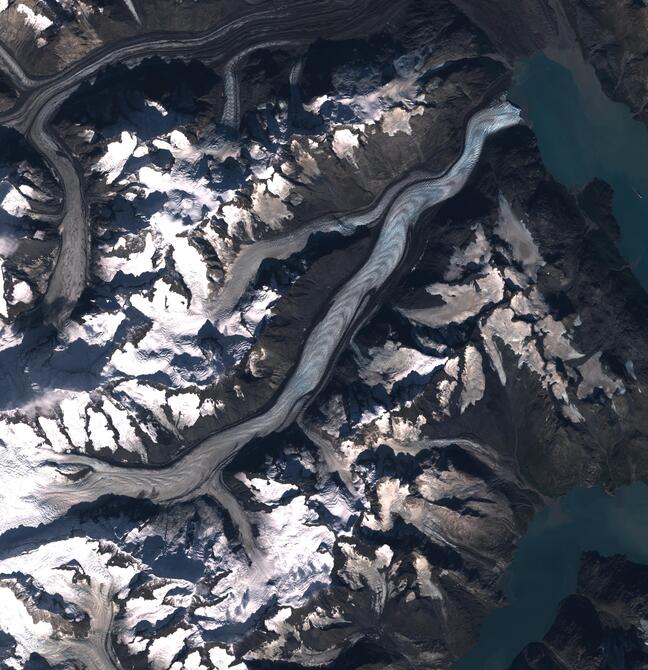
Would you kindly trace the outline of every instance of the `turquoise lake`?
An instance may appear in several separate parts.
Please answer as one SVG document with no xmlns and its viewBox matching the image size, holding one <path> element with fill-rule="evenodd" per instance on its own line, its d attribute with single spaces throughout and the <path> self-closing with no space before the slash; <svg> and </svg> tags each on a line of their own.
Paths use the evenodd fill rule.
<svg viewBox="0 0 648 670">
<path fill-rule="evenodd" d="M 453 670 L 507 670 L 515 657 L 528 642 L 542 639 L 552 623 L 560 601 L 575 590 L 580 556 L 583 551 L 595 550 L 604 555 L 620 553 L 637 562 L 648 563 L 648 486 L 637 483 L 621 489 L 613 497 L 600 489 L 582 489 L 572 492 L 536 516 L 519 545 L 513 561 L 501 584 L 509 605 L 493 612 L 481 627 L 478 644 L 469 654 L 454 665 Z"/>
<path fill-rule="evenodd" d="M 606 180 L 614 189 L 614 212 L 621 229 L 620 249 L 644 287 L 648 288 L 648 129 L 633 118 L 626 106 L 611 101 L 605 96 L 592 69 L 577 52 L 563 51 L 548 55 L 539 54 L 518 64 L 510 99 L 522 108 L 524 117 L 534 130 L 545 165 L 555 178 L 571 189 L 579 189 L 596 177 Z M 507 670 L 517 654 L 531 641 L 541 640 L 553 622 L 560 601 L 575 590 L 580 554 L 587 550 L 595 550 L 604 555 L 620 553 L 637 562 L 648 563 L 648 486 L 638 483 L 622 489 L 613 497 L 598 489 L 583 489 L 572 492 L 537 515 L 523 538 L 501 584 L 509 605 L 492 613 L 482 625 L 477 646 L 455 665 L 453 670 Z"/>
<path fill-rule="evenodd" d="M 596 177 L 606 180 L 614 189 L 614 212 L 622 232 L 620 249 L 644 287 L 648 289 L 648 128 L 634 118 L 626 106 L 611 101 L 604 94 L 593 70 L 577 53 L 563 51 L 552 54 L 560 63 L 540 54 L 522 62 L 517 66 L 514 85 L 508 97 L 522 108 L 524 116 L 534 130 L 545 165 L 556 179 L 569 187 L 580 188 Z"/>
</svg>

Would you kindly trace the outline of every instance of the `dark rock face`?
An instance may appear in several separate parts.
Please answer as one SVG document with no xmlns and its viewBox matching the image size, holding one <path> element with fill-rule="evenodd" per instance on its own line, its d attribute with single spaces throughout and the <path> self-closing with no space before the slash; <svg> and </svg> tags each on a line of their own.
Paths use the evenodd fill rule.
<svg viewBox="0 0 648 670">
<path fill-rule="evenodd" d="M 648 661 L 645 638 L 646 597 L 648 593 L 648 567 L 630 562 L 622 556 L 603 557 L 594 552 L 587 552 L 582 556 L 576 593 L 567 597 L 561 604 L 555 620 L 543 641 L 528 645 L 514 661 L 511 670 L 542 669 L 630 668 L 643 668 Z"/>
<path fill-rule="evenodd" d="M 530 55 L 536 51 L 555 48 L 568 49 L 576 46 L 594 68 L 606 94 L 612 99 L 627 104 L 638 119 L 648 124 L 648 66 L 645 56 L 648 45 L 648 6 L 641 0 L 523 0 L 513 3 L 494 3 L 487 0 L 457 0 L 456 4 L 478 25 L 487 33 L 499 50 L 511 58 Z"/>
<path fill-rule="evenodd" d="M 595 179 L 586 186 L 578 196 L 579 205 L 585 216 L 590 218 L 595 224 L 604 230 L 608 237 L 618 243 L 620 236 L 620 230 L 617 222 L 615 221 L 612 209 L 613 190 L 608 184 L 599 179 Z"/>
<path fill-rule="evenodd" d="M 496 3 L 489 0 L 456 0 L 455 4 L 489 35 L 500 51 L 510 57 L 524 56 L 545 48 L 557 39 L 563 18 L 561 14 L 561 4 L 543 0 L 522 0 L 516 3 Z"/>
<path fill-rule="evenodd" d="M 562 3 L 570 25 L 573 29 L 585 57 L 594 67 L 606 93 L 611 98 L 625 103 L 641 121 L 648 124 L 648 66 L 645 56 L 648 45 L 648 7 L 645 3 L 623 0 L 604 2 L 597 0 L 580 0 Z"/>
</svg>

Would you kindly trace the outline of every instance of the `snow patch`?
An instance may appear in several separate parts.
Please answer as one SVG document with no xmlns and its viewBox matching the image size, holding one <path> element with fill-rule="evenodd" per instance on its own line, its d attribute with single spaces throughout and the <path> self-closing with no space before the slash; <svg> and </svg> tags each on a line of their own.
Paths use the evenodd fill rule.
<svg viewBox="0 0 648 670">
<path fill-rule="evenodd" d="M 430 295 L 442 297 L 444 304 L 440 306 L 414 309 L 400 309 L 401 313 L 407 318 L 432 328 L 439 328 L 454 323 L 460 324 L 477 315 L 488 305 L 500 302 L 504 296 L 504 281 L 498 270 L 491 267 L 486 274 L 469 283 L 453 285 L 438 283 L 429 286 L 425 289 Z"/>
<path fill-rule="evenodd" d="M 119 178 L 128 160 L 133 154 L 137 146 L 137 136 L 124 130 L 121 134 L 121 140 L 108 143 L 106 153 L 97 163 L 94 169 L 95 171 L 107 174 L 106 183 L 111 184 Z"/>
<path fill-rule="evenodd" d="M 533 238 L 527 227 L 515 216 L 509 203 L 501 193 L 499 199 L 500 215 L 495 230 L 497 235 L 510 245 L 514 258 L 522 265 L 526 273 L 530 275 L 532 279 L 536 279 L 539 268 L 545 263 Z"/>
<path fill-rule="evenodd" d="M 252 493 L 259 502 L 267 504 L 278 503 L 286 492 L 299 490 L 296 486 L 289 484 L 283 484 L 272 479 L 254 478 L 249 478 L 245 473 L 241 472 L 235 475 L 235 478 L 242 482 Z"/>
<path fill-rule="evenodd" d="M 360 378 L 369 386 L 383 386 L 390 394 L 395 384 L 405 379 L 412 373 L 425 377 L 446 363 L 447 358 L 437 358 L 423 354 L 416 350 L 404 346 L 393 341 L 387 341 L 383 348 L 372 348 L 368 351 L 370 359 L 368 363 L 360 362 L 359 373 Z"/>
<path fill-rule="evenodd" d="M 469 407 L 476 404 L 483 397 L 486 383 L 482 363 L 482 356 L 474 346 L 470 345 L 465 349 L 464 362 L 464 366 L 461 375 L 462 390 L 460 401 L 460 413 L 462 413 Z"/>
<path fill-rule="evenodd" d="M 46 15 L 35 13 L 31 8 L 23 4 L 19 4 L 16 11 L 24 15 L 26 25 L 30 26 L 38 35 L 54 24 Z"/>
<path fill-rule="evenodd" d="M 333 151 L 340 160 L 345 159 L 354 164 L 355 164 L 354 153 L 354 149 L 359 147 L 358 135 L 352 132 L 352 130 L 344 128 L 346 129 L 339 129 L 334 132 L 332 146 Z"/>
</svg>

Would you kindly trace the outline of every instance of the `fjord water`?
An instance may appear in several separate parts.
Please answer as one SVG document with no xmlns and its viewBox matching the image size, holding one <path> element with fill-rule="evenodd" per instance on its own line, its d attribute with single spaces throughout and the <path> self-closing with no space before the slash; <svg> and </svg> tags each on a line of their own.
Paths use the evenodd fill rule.
<svg viewBox="0 0 648 670">
<path fill-rule="evenodd" d="M 507 605 L 489 615 L 481 627 L 477 646 L 456 664 L 452 670 L 507 670 L 516 656 L 528 642 L 541 640 L 553 622 L 560 601 L 575 590 L 580 556 L 583 551 L 594 550 L 604 555 L 625 554 L 631 561 L 648 564 L 648 485 L 636 483 L 610 495 L 598 488 L 577 490 L 560 499 L 535 517 L 517 549 L 514 558 L 503 579 L 501 585 L 507 599 Z"/>
<path fill-rule="evenodd" d="M 577 50 L 550 51 L 551 58 L 541 53 L 517 64 L 510 100 L 522 107 L 525 119 L 532 125 L 544 163 L 554 177 L 568 187 L 580 188 L 597 176 L 606 181 L 614 188 L 613 209 L 621 230 L 620 249 L 644 288 L 648 288 L 648 127 L 633 118 L 627 106 L 612 101 L 604 94 L 594 71 Z"/>
<path fill-rule="evenodd" d="M 604 94 L 593 70 L 575 49 L 536 55 L 517 64 L 510 100 L 522 108 L 524 118 L 532 125 L 544 163 L 555 178 L 569 188 L 577 190 L 596 177 L 606 180 L 614 189 L 613 209 L 621 230 L 620 250 L 644 287 L 648 289 L 648 129 L 634 118 L 625 106 L 611 101 Z M 508 670 L 515 657 L 529 642 L 541 640 L 553 622 L 560 601 L 575 590 L 580 556 L 583 551 L 595 550 L 604 555 L 625 554 L 631 560 L 648 564 L 648 486 L 637 483 L 619 490 L 614 497 L 597 488 L 573 491 L 536 516 L 517 548 L 514 558 L 501 583 L 508 604 L 489 615 L 481 627 L 477 646 L 456 664 L 453 670 Z"/>
</svg>

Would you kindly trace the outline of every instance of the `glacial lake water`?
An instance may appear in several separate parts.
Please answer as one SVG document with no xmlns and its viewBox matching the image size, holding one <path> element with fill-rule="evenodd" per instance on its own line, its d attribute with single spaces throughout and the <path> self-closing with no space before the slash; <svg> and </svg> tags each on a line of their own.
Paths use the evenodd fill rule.
<svg viewBox="0 0 648 670">
<path fill-rule="evenodd" d="M 510 100 L 522 107 L 525 118 L 531 125 L 538 139 L 539 148 L 546 167 L 554 177 L 568 187 L 580 188 L 597 176 L 606 181 L 614 188 L 613 209 L 621 230 L 620 249 L 644 287 L 648 289 L 648 127 L 633 118 L 626 105 L 613 102 L 605 96 L 593 68 L 585 62 L 578 51 L 552 51 L 551 58 L 541 53 L 517 64 Z"/>
<path fill-rule="evenodd" d="M 622 233 L 620 249 L 644 287 L 648 289 L 648 128 L 634 119 L 626 106 L 610 101 L 604 94 L 593 70 L 575 50 L 537 55 L 518 64 L 510 99 L 523 109 L 523 116 L 533 127 L 545 165 L 555 178 L 568 187 L 578 189 L 596 177 L 606 180 L 614 189 L 613 209 Z M 508 670 L 516 655 L 530 642 L 542 639 L 554 620 L 560 601 L 575 590 L 580 557 L 583 551 L 595 550 L 604 555 L 620 553 L 637 562 L 648 563 L 648 486 L 637 483 L 622 489 L 612 496 L 597 488 L 575 490 L 537 515 L 520 543 L 513 560 L 501 583 L 508 605 L 489 615 L 481 627 L 477 646 L 454 666 L 452 670 Z"/>
<path fill-rule="evenodd" d="M 624 554 L 631 560 L 648 564 L 648 485 L 636 483 L 621 489 L 613 496 L 598 488 L 575 490 L 554 503 L 535 517 L 521 541 L 512 562 L 501 583 L 508 604 L 490 614 L 481 627 L 478 642 L 471 652 L 453 666 L 453 670 L 508 670 L 515 657 L 528 642 L 541 640 L 553 622 L 560 601 L 575 590 L 580 557 L 583 551 L 595 550 L 603 555 Z"/>
</svg>

